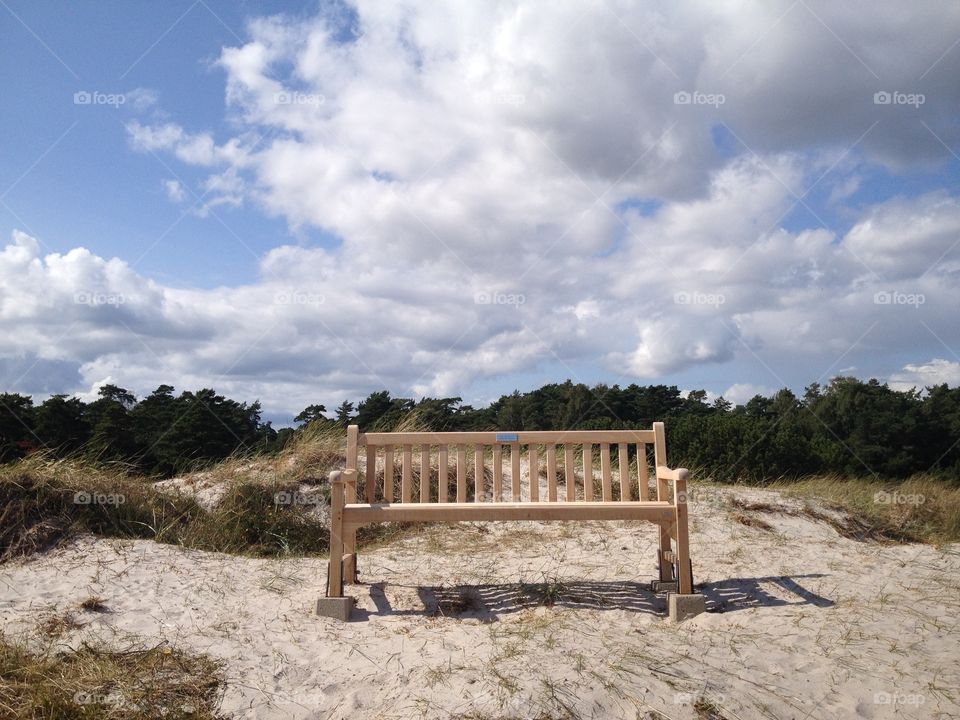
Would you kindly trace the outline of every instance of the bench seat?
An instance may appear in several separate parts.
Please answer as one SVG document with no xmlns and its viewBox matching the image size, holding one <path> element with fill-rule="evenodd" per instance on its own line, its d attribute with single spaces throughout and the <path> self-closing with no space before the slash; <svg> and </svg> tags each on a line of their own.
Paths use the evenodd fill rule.
<svg viewBox="0 0 960 720">
<path fill-rule="evenodd" d="M 345 526 L 360 525 L 381 522 L 445 522 L 468 521 L 524 521 L 643 520 L 659 523 L 668 523 L 674 518 L 675 506 L 666 501 L 577 501 L 573 502 L 495 502 L 443 503 L 345 504 L 343 520 Z"/>
</svg>

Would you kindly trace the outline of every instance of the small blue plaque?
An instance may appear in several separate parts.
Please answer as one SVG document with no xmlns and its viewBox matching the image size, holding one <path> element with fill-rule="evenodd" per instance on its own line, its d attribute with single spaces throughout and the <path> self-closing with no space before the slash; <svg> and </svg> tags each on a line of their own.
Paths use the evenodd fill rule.
<svg viewBox="0 0 960 720">
<path fill-rule="evenodd" d="M 518 437 L 517 433 L 496 433 L 496 441 L 505 443 L 510 442 L 518 442 Z"/>
</svg>

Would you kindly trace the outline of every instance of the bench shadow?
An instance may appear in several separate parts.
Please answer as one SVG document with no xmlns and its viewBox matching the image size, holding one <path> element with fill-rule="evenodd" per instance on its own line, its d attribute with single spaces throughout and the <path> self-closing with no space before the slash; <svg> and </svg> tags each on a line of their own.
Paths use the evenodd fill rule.
<svg viewBox="0 0 960 720">
<path fill-rule="evenodd" d="M 499 617 L 541 607 L 584 608 L 603 610 L 615 610 L 662 615 L 666 613 L 666 597 L 651 592 L 649 586 L 633 582 L 604 582 L 572 581 L 547 583 L 505 583 L 447 586 L 417 586 L 415 590 L 422 607 L 415 609 L 397 609 L 392 606 L 385 591 L 387 583 L 379 582 L 368 585 L 370 596 L 376 608 L 375 614 L 360 608 L 354 609 L 353 620 L 366 620 L 373 614 L 398 616 L 409 615 L 463 619 L 475 618 L 485 623 L 496 621 Z"/>
<path fill-rule="evenodd" d="M 395 609 L 386 594 L 386 583 L 379 582 L 368 585 L 370 596 L 376 608 L 375 613 L 359 608 L 354 611 L 353 620 L 366 620 L 372 615 L 447 617 L 460 620 L 473 618 L 485 623 L 494 622 L 500 617 L 542 607 L 603 610 L 615 610 L 664 616 L 666 612 L 666 595 L 653 593 L 647 583 L 590 581 L 560 581 L 539 583 L 504 583 L 446 586 L 421 586 L 414 588 L 423 607 L 412 609 Z M 823 573 L 791 576 L 770 576 L 751 578 L 734 578 L 716 582 L 696 584 L 695 591 L 706 597 L 707 612 L 723 613 L 752 608 L 809 605 L 820 608 L 833 607 L 834 602 L 803 587 L 798 580 L 824 577 Z M 769 592 L 772 584 L 792 595 L 796 600 L 785 599 Z"/>
<path fill-rule="evenodd" d="M 536 583 L 507 583 L 417 588 L 426 614 L 437 617 L 477 618 L 484 622 L 491 622 L 500 617 L 542 607 L 603 610 L 613 610 L 660 615 L 666 613 L 666 598 L 651 592 L 650 587 L 634 582 L 565 581 Z"/>
<path fill-rule="evenodd" d="M 769 576 L 753 578 L 734 578 L 716 582 L 697 584 L 695 589 L 706 597 L 707 612 L 720 613 L 759 607 L 778 607 L 796 605 L 810 605 L 820 608 L 827 608 L 835 605 L 834 601 L 819 595 L 803 587 L 797 580 L 807 578 L 822 578 L 825 574 L 806 574 L 790 576 Z M 772 584 L 798 598 L 795 600 L 789 600 L 770 593 L 769 588 Z"/>
</svg>

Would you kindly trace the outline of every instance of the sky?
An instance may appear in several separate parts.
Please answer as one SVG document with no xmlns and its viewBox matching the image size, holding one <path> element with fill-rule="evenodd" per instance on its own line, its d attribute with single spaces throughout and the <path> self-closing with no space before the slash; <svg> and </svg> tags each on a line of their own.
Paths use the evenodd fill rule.
<svg viewBox="0 0 960 720">
<path fill-rule="evenodd" d="M 163 382 L 184 390 L 210 386 L 237 400 L 261 400 L 267 417 L 282 425 L 310 403 L 334 406 L 384 388 L 401 397 L 458 396 L 475 405 L 550 382 L 670 384 L 743 403 L 752 396 L 844 375 L 879 378 L 899 390 L 960 381 L 960 4 L 931 0 L 902 3 L 812 0 L 756 2 L 438 2 L 418 1 L 297 2 L 0 0 L 0 358 L 0 390 L 35 395 L 67 393 L 90 399 L 107 382 L 145 396 Z"/>
</svg>

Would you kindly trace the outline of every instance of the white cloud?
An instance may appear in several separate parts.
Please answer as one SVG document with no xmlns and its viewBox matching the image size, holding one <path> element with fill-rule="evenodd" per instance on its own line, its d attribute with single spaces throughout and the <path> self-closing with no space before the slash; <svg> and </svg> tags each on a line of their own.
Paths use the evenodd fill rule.
<svg viewBox="0 0 960 720">
<path fill-rule="evenodd" d="M 167 196 L 173 203 L 182 203 L 186 198 L 186 192 L 184 187 L 180 181 L 173 179 L 167 179 L 162 182 L 162 185 Z"/>
<path fill-rule="evenodd" d="M 743 405 L 757 395 L 761 395 L 765 397 L 771 397 L 776 391 L 776 389 L 766 385 L 757 385 L 750 383 L 735 383 L 726 389 L 722 394 L 725 399 L 736 405 Z"/>
<path fill-rule="evenodd" d="M 159 95 L 155 90 L 148 88 L 137 88 L 124 94 L 127 103 L 131 108 L 137 112 L 144 112 L 152 109 L 156 107 L 159 101 Z"/>
<path fill-rule="evenodd" d="M 889 381 L 890 387 L 899 390 L 923 389 L 934 385 L 947 384 L 954 387 L 960 385 L 960 362 L 956 362 L 938 358 L 934 358 L 928 362 L 920 364 L 908 364 L 903 367 L 902 371 L 892 374 Z"/>
<path fill-rule="evenodd" d="M 206 173 L 199 216 L 245 204 L 286 219 L 292 227 L 319 227 L 343 240 L 335 249 L 278 247 L 262 258 L 257 283 L 192 292 L 149 284 L 118 260 L 103 260 L 83 250 L 43 258 L 23 235 L 0 256 L 0 274 L 15 276 L 0 292 L 0 320 L 32 324 L 29 333 L 8 336 L 0 351 L 75 361 L 85 389 L 110 376 L 139 389 L 164 381 L 216 386 L 290 410 L 387 385 L 396 392 L 464 394 L 476 381 L 552 366 L 600 365 L 617 380 L 646 380 L 709 364 L 740 363 L 746 380 L 726 392 L 810 381 L 835 366 L 908 349 L 923 359 L 943 350 L 936 337 L 955 338 L 960 201 L 948 191 L 842 208 L 843 200 L 862 194 L 871 163 L 917 167 L 949 156 L 942 143 L 960 145 L 960 130 L 950 114 L 960 101 L 960 52 L 945 53 L 960 33 L 960 9 L 933 2 L 916 2 L 908 15 L 881 3 L 866 14 L 835 3 L 706 4 L 697 2 L 593 5 L 385 2 L 366 0 L 356 5 L 356 16 L 272 17 L 251 22 L 248 42 L 221 52 L 231 138 L 172 122 L 130 122 L 126 132 L 135 151 L 167 154 Z M 842 235 L 811 218 L 805 231 L 786 221 L 790 211 L 815 183 L 853 225 Z M 70 293 L 92 288 L 137 298 L 120 306 L 76 306 Z M 920 108 L 875 106 L 873 93 L 886 89 L 927 93 Z M 674 94 L 681 91 L 723 94 L 722 105 L 674 104 Z M 877 303 L 877 293 L 923 296 L 924 303 Z M 477 297 L 524 297 L 524 302 L 475 303 Z M 165 181 L 171 199 L 184 199 L 186 187 Z"/>
</svg>

